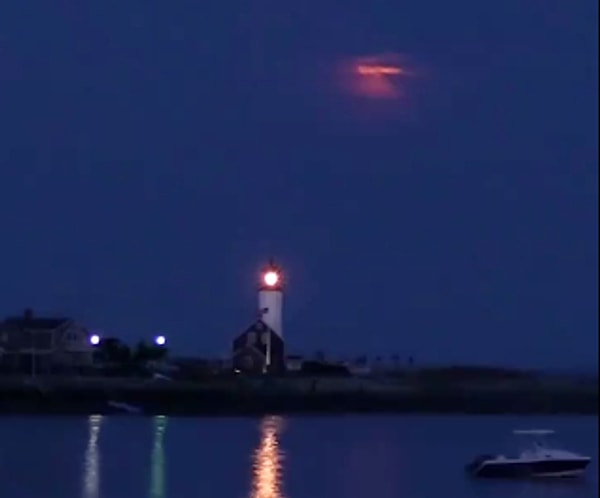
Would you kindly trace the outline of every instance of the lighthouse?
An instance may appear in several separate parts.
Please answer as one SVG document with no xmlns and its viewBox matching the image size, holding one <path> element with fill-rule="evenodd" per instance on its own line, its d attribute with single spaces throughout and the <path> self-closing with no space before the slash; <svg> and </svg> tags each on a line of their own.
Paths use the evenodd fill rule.
<svg viewBox="0 0 600 498">
<path fill-rule="evenodd" d="M 259 275 L 258 290 L 258 316 L 252 324 L 243 332 L 234 338 L 232 346 L 232 366 L 237 372 L 258 373 L 276 373 L 285 371 L 285 346 L 282 335 L 282 320 L 283 286 L 284 282 L 282 270 L 271 260 L 262 270 Z"/>
<path fill-rule="evenodd" d="M 283 340 L 282 320 L 283 294 L 283 275 L 281 269 L 271 260 L 263 269 L 260 275 L 258 294 L 259 315 L 263 322 L 275 333 Z"/>
</svg>

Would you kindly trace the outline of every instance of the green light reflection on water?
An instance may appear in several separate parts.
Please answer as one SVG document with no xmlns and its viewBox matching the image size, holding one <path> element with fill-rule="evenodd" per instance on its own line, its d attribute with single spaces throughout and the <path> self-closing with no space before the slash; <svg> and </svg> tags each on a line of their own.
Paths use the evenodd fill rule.
<svg viewBox="0 0 600 498">
<path fill-rule="evenodd" d="M 151 477 L 149 498 L 166 498 L 165 473 L 165 459 L 163 443 L 167 425 L 168 418 L 163 415 L 158 415 L 153 418 L 154 436 L 151 457 Z"/>
</svg>

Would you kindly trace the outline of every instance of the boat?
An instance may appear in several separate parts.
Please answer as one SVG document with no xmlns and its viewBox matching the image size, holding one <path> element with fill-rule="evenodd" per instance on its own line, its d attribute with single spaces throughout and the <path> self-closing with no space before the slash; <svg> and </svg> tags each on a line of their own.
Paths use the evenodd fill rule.
<svg viewBox="0 0 600 498">
<path fill-rule="evenodd" d="M 142 409 L 137 406 L 129 404 L 123 402 L 111 401 L 107 401 L 109 406 L 123 412 L 134 414 L 142 413 Z"/>
<path fill-rule="evenodd" d="M 546 430 L 537 429 L 533 430 L 517 430 L 512 432 L 516 435 L 533 437 L 533 442 L 523 449 L 518 456 L 511 456 L 486 454 L 478 456 L 466 466 L 466 471 L 474 477 L 489 478 L 569 478 L 581 476 L 590 462 L 590 457 L 564 450 L 552 448 L 546 444 L 545 439 L 549 435 L 554 434 L 554 430 Z"/>
</svg>

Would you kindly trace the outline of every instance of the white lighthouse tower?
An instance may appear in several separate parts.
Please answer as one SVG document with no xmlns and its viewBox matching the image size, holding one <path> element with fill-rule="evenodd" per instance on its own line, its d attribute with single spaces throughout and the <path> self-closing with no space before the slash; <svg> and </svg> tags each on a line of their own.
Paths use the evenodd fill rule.
<svg viewBox="0 0 600 498">
<path fill-rule="evenodd" d="M 259 312 L 261 318 L 266 325 L 281 338 L 283 339 L 282 326 L 283 288 L 283 277 L 280 268 L 271 260 L 261 273 L 258 296 Z"/>
</svg>

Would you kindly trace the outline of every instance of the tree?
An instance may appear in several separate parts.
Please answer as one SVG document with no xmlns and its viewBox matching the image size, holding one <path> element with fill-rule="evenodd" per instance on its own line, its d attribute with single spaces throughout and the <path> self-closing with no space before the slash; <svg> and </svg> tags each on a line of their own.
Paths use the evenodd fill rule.
<svg viewBox="0 0 600 498">
<path fill-rule="evenodd" d="M 131 358 L 131 349 L 118 338 L 105 338 L 100 341 L 97 351 L 97 355 L 102 362 L 109 364 L 118 364 L 122 365 L 128 363 Z"/>
<path fill-rule="evenodd" d="M 151 361 L 158 361 L 162 360 L 166 357 L 168 353 L 168 349 L 163 346 L 158 346 L 154 344 L 148 344 L 144 341 L 139 341 L 134 351 L 133 356 L 133 360 L 137 363 L 145 363 Z"/>
</svg>

